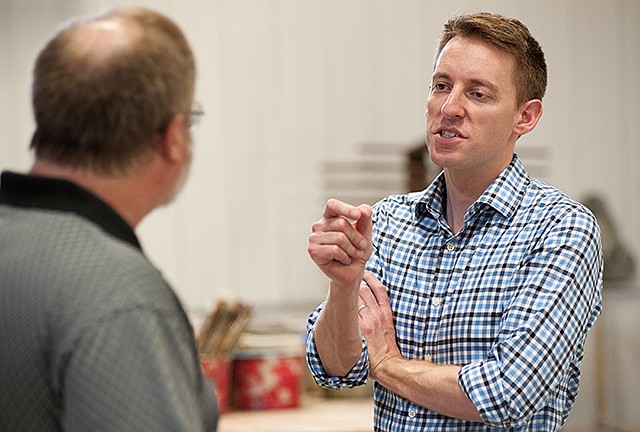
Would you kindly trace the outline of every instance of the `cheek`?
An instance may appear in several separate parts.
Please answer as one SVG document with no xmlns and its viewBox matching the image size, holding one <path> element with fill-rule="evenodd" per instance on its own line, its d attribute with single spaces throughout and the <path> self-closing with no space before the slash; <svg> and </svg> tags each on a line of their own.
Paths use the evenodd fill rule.
<svg viewBox="0 0 640 432">
<path fill-rule="evenodd" d="M 429 95 L 425 102 L 425 117 L 433 119 L 439 116 L 441 112 L 442 107 L 446 101 L 446 98 L 440 95 Z"/>
<path fill-rule="evenodd" d="M 425 115 L 426 117 L 431 110 L 432 114 L 435 107 L 435 99 L 430 95 L 429 95 L 426 100 L 425 103 Z"/>
<path fill-rule="evenodd" d="M 425 107 L 424 114 L 428 124 L 428 122 L 431 117 L 431 120 L 438 111 L 438 109 L 435 102 L 432 98 L 428 98 L 426 102 Z"/>
<path fill-rule="evenodd" d="M 509 112 L 508 113 L 504 113 L 501 117 L 497 117 L 495 123 L 499 125 L 500 131 L 506 137 L 510 136 L 514 132 L 514 128 L 516 123 L 513 119 L 513 114 Z M 501 119 L 501 122 L 497 121 L 499 119 Z"/>
</svg>

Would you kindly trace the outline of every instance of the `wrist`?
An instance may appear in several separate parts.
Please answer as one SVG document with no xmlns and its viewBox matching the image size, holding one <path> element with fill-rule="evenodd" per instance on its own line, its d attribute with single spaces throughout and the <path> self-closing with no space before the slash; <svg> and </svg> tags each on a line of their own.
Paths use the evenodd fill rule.
<svg viewBox="0 0 640 432">
<path fill-rule="evenodd" d="M 327 297 L 327 302 L 335 302 L 342 305 L 352 305 L 357 306 L 359 295 L 360 279 L 359 281 L 348 284 L 339 284 L 332 281 L 329 287 Z"/>
</svg>

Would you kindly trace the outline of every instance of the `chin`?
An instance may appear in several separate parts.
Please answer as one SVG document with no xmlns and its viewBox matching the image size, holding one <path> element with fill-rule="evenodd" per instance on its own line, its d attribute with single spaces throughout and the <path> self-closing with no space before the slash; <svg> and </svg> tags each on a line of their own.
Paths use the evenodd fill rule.
<svg viewBox="0 0 640 432">
<path fill-rule="evenodd" d="M 429 155 L 432 162 L 439 167 L 444 168 L 455 161 L 454 159 L 454 155 L 450 153 L 443 153 L 433 150 L 433 148 L 429 148 Z"/>
</svg>

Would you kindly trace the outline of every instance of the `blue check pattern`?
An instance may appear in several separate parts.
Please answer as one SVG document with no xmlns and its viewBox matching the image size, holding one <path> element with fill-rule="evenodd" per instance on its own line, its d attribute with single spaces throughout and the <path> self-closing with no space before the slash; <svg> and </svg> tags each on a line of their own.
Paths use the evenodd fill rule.
<svg viewBox="0 0 640 432">
<path fill-rule="evenodd" d="M 387 287 L 395 319 L 398 346 L 404 358 L 460 365 L 459 384 L 479 411 L 485 423 L 476 423 L 446 417 L 405 400 L 374 382 L 374 431 L 556 431 L 563 425 L 575 400 L 580 382 L 579 366 L 582 360 L 587 333 L 600 313 L 602 302 L 602 255 L 599 230 L 595 218 L 586 208 L 555 189 L 529 177 L 518 158 L 514 160 L 468 210 L 463 229 L 454 236 L 444 219 L 443 202 L 445 193 L 444 177 L 440 176 L 423 192 L 388 197 L 374 206 L 373 254 L 366 267 Z M 310 315 L 308 323 L 307 360 L 316 381 L 322 386 L 333 389 L 358 386 L 366 382 L 368 371 L 366 344 L 364 340 L 362 357 L 346 377 L 330 377 L 325 374 L 315 348 L 314 325 L 323 304 Z"/>
</svg>

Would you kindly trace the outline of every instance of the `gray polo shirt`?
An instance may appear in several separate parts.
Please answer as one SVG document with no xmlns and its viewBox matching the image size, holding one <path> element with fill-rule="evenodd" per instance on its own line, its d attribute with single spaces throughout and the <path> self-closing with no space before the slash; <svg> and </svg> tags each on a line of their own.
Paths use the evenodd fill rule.
<svg viewBox="0 0 640 432">
<path fill-rule="evenodd" d="M 68 182 L 3 172 L 0 188 L 0 431 L 216 431 L 218 408 L 210 388 L 201 372 L 191 326 L 177 298 L 158 270 L 146 259 L 132 230 L 110 207 L 88 192 Z"/>
</svg>

